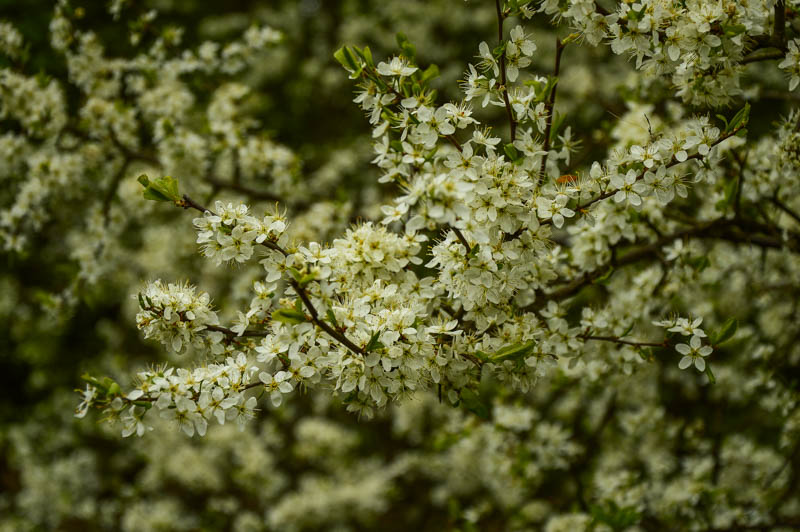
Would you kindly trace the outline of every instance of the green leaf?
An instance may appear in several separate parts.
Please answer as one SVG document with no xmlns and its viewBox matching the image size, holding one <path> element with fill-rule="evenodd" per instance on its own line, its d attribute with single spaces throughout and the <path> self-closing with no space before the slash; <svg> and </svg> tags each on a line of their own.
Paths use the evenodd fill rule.
<svg viewBox="0 0 800 532">
<path fill-rule="evenodd" d="M 740 34 L 745 32 L 748 28 L 742 24 L 722 24 L 722 29 L 725 35 L 729 37 L 733 37 Z"/>
<path fill-rule="evenodd" d="M 334 52 L 334 58 L 347 70 L 353 72 L 357 67 L 350 51 L 347 46 L 343 46 Z"/>
<path fill-rule="evenodd" d="M 594 283 L 596 284 L 600 284 L 604 285 L 608 283 L 614 271 L 614 267 L 612 267 L 608 269 L 606 273 L 596 279 L 595 279 Z"/>
<path fill-rule="evenodd" d="M 634 507 L 620 507 L 613 501 L 609 501 L 602 504 L 595 504 L 590 506 L 590 512 L 592 516 L 592 525 L 605 524 L 615 531 L 622 531 L 638 523 L 641 519 L 641 515 L 636 511 Z"/>
<path fill-rule="evenodd" d="M 168 202 L 180 202 L 182 199 L 179 192 L 177 180 L 169 176 L 165 176 L 152 181 L 145 175 L 143 174 L 139 176 L 138 180 L 145 188 L 143 195 L 145 199 L 156 201 Z"/>
<path fill-rule="evenodd" d="M 420 81 L 423 83 L 426 83 L 431 80 L 439 76 L 440 72 L 438 66 L 433 64 L 423 71 Z"/>
<path fill-rule="evenodd" d="M 536 342 L 532 340 L 525 343 L 520 343 L 507 346 L 504 347 L 489 357 L 491 361 L 496 363 L 511 359 L 520 359 L 526 357 L 531 354 L 536 344 Z"/>
<path fill-rule="evenodd" d="M 635 323 L 633 321 L 628 328 L 620 335 L 619 334 L 619 338 L 623 338 L 627 336 L 633 330 L 634 326 Z"/>
<path fill-rule="evenodd" d="M 483 352 L 479 350 L 475 352 L 475 356 L 480 360 L 485 363 L 490 361 L 490 356 Z"/>
<path fill-rule="evenodd" d="M 509 159 L 511 161 L 515 163 L 520 159 L 520 155 L 516 148 L 510 142 L 504 146 L 504 152 Z"/>
<path fill-rule="evenodd" d="M 410 42 L 405 34 L 401 32 L 396 34 L 396 40 L 399 47 L 407 58 L 413 60 L 416 55 L 416 47 Z"/>
<path fill-rule="evenodd" d="M 369 46 L 365 46 L 363 50 L 363 55 L 368 66 L 373 67 L 374 67 L 374 63 L 372 54 L 370 49 Z"/>
<path fill-rule="evenodd" d="M 710 266 L 710 260 L 706 255 L 701 256 L 689 259 L 688 262 L 698 273 L 701 272 Z"/>
<path fill-rule="evenodd" d="M 705 373 L 707 376 L 711 384 L 715 384 L 716 383 L 716 379 L 711 369 L 710 365 L 706 365 Z"/>
<path fill-rule="evenodd" d="M 468 388 L 461 389 L 460 395 L 462 406 L 482 419 L 489 419 L 490 415 L 489 406 L 483 401 L 478 393 Z"/>
<path fill-rule="evenodd" d="M 552 123 L 550 134 L 550 144 L 552 147 L 560 129 L 564 122 L 566 115 L 563 115 L 555 111 L 555 114 Z"/>
<path fill-rule="evenodd" d="M 371 337 L 364 349 L 368 352 L 385 347 L 379 340 L 381 332 L 377 330 Z"/>
<path fill-rule="evenodd" d="M 495 58 L 500 58 L 500 56 L 504 53 L 506 46 L 506 42 L 504 41 L 499 45 L 492 50 L 492 53 Z"/>
<path fill-rule="evenodd" d="M 724 132 L 727 134 L 737 129 L 745 126 L 749 122 L 750 104 L 745 102 L 745 106 L 737 112 L 727 125 Z"/>
<path fill-rule="evenodd" d="M 106 393 L 107 396 L 114 396 L 121 395 L 122 391 L 120 385 L 117 383 L 112 381 L 107 390 Z"/>
<path fill-rule="evenodd" d="M 738 321 L 734 318 L 729 318 L 723 325 L 717 334 L 713 336 L 712 345 L 716 346 L 721 344 L 728 340 L 734 336 L 738 328 Z"/>
<path fill-rule="evenodd" d="M 289 324 L 299 324 L 307 321 L 305 313 L 293 308 L 281 308 L 274 311 L 271 316 L 273 320 Z"/>
<path fill-rule="evenodd" d="M 301 277 L 298 283 L 301 287 L 304 287 L 316 279 L 316 277 L 314 273 L 310 273 Z"/>
<path fill-rule="evenodd" d="M 93 377 L 87 373 L 83 373 L 80 378 L 88 383 L 104 392 L 106 388 L 97 378 Z"/>
<path fill-rule="evenodd" d="M 290 274 L 296 282 L 299 282 L 302 277 L 302 275 L 300 271 L 293 267 L 290 267 L 285 270 L 290 273 Z"/>
<path fill-rule="evenodd" d="M 336 319 L 335 315 L 331 309 L 326 310 L 326 316 L 328 320 L 335 328 L 339 328 L 339 325 Z"/>
</svg>

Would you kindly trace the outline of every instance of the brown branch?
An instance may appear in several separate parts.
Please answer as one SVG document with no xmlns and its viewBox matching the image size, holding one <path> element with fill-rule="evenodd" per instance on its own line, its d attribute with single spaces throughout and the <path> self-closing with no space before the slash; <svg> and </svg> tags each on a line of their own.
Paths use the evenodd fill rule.
<svg viewBox="0 0 800 532">
<path fill-rule="evenodd" d="M 185 193 L 182 197 L 182 202 L 177 205 L 186 209 L 192 208 L 202 213 L 209 212 L 215 214 L 211 210 L 196 202 L 191 198 L 187 195 Z"/>
<path fill-rule="evenodd" d="M 722 218 L 706 222 L 697 222 L 691 228 L 663 236 L 652 243 L 633 248 L 620 257 L 614 259 L 609 263 L 566 282 L 549 293 L 545 293 L 533 303 L 523 308 L 522 311 L 535 311 L 541 309 L 550 301 L 560 301 L 573 296 L 585 287 L 608 274 L 615 268 L 636 263 L 645 260 L 657 260 L 662 247 L 676 240 L 684 238 L 695 238 L 726 241 L 737 244 L 755 245 L 767 249 L 783 250 L 788 249 L 794 252 L 800 252 L 800 235 L 792 233 L 793 242 L 784 242 L 780 236 L 769 236 L 761 233 L 769 232 L 770 227 L 757 222 L 746 220 L 730 220 Z"/>
<path fill-rule="evenodd" d="M 311 321 L 317 326 L 356 354 L 366 356 L 364 349 L 356 345 L 343 334 L 332 327 L 326 322 L 320 319 L 317 311 L 304 289 L 295 281 L 291 279 L 290 283 L 293 287 L 311 315 Z"/>
<path fill-rule="evenodd" d="M 366 354 L 363 348 L 359 347 L 350 340 L 341 332 L 336 330 L 319 317 L 319 313 L 312 303 L 306 291 L 296 280 L 292 279 L 290 283 L 310 314 L 311 320 L 315 325 L 355 353 L 365 356 Z M 188 195 L 183 194 L 183 204 L 179 205 L 184 208 L 192 208 L 201 212 L 213 212 L 191 199 Z M 267 240 L 261 243 L 263 246 L 281 252 L 285 257 L 290 254 L 276 243 Z"/>
<path fill-rule="evenodd" d="M 555 81 L 548 99 L 545 105 L 546 121 L 546 126 L 544 134 L 544 142 L 543 151 L 545 152 L 542 158 L 538 180 L 540 186 L 544 181 L 547 161 L 551 144 L 550 139 L 553 120 L 553 116 L 558 86 L 558 78 L 560 71 L 561 56 L 566 45 L 556 36 L 556 50 L 554 70 L 554 77 Z"/>
<path fill-rule="evenodd" d="M 751 52 L 740 61 L 740 64 L 745 64 L 762 61 L 784 58 L 787 49 L 785 28 L 786 22 L 786 13 L 785 0 L 777 0 L 774 7 L 773 22 L 773 31 L 771 35 L 766 35 L 758 36 L 754 39 L 758 45 Z"/>
<path fill-rule="evenodd" d="M 506 71 L 506 54 L 504 48 L 499 60 L 500 65 L 501 85 L 499 89 L 502 94 L 509 122 L 510 134 L 511 143 L 515 142 L 517 125 L 513 115 L 513 111 L 508 94 Z M 503 31 L 503 27 L 505 16 L 502 10 L 500 0 L 495 0 L 498 24 L 498 40 L 500 45 L 504 44 Z"/>
<path fill-rule="evenodd" d="M 466 249 L 466 254 L 467 256 L 471 253 L 472 249 L 464 236 L 458 228 L 452 226 L 450 227 L 457 237 L 460 242 Z"/>
<path fill-rule="evenodd" d="M 594 4 L 596 12 L 604 16 L 606 16 L 610 15 L 610 12 L 602 6 L 595 0 Z"/>
<path fill-rule="evenodd" d="M 614 336 L 580 335 L 576 337 L 589 341 L 603 341 L 639 347 L 667 347 L 667 343 L 666 340 L 662 342 L 641 342 L 624 340 L 618 337 Z"/>
<path fill-rule="evenodd" d="M 776 197 L 770 199 L 770 201 L 787 214 L 791 217 L 797 222 L 800 223 L 800 214 L 799 214 L 792 210 L 785 204 Z"/>
<path fill-rule="evenodd" d="M 268 331 L 246 330 L 240 334 L 228 328 L 222 326 L 212 325 L 206 325 L 206 330 L 220 332 L 230 337 L 264 337 L 270 334 Z"/>
</svg>

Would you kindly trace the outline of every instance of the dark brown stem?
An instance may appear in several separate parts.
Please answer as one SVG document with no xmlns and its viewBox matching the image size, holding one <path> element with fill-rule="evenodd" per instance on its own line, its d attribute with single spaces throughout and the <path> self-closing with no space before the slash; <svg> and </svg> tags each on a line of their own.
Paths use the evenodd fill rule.
<svg viewBox="0 0 800 532">
<path fill-rule="evenodd" d="M 342 333 L 333 328 L 326 322 L 320 319 L 319 313 L 312 303 L 305 289 L 296 281 L 293 278 L 289 283 L 305 306 L 311 316 L 311 322 L 353 352 L 362 355 L 366 355 L 363 349 L 359 347 L 355 344 Z M 213 212 L 204 207 L 185 194 L 184 193 L 182 207 L 185 209 L 193 209 L 203 212 Z M 290 253 L 274 242 L 266 240 L 260 244 L 268 248 L 282 253 L 285 258 Z M 251 336 L 260 336 L 253 333 Z M 232 331 L 229 332 L 236 334 Z"/>
<path fill-rule="evenodd" d="M 641 342 L 624 340 L 615 336 L 604 336 L 584 335 L 580 335 L 577 337 L 589 341 L 605 341 L 614 343 L 634 346 L 639 347 L 665 347 L 668 345 L 666 341 L 660 342 Z"/>
<path fill-rule="evenodd" d="M 606 16 L 610 15 L 610 12 L 602 6 L 595 0 L 594 4 L 595 6 L 595 11 L 600 14 L 604 16 Z"/>
<path fill-rule="evenodd" d="M 502 94 L 508 118 L 510 131 L 510 137 L 512 144 L 516 139 L 516 129 L 517 125 L 513 115 L 513 111 L 508 94 L 506 72 L 506 55 L 504 49 L 499 59 L 500 66 L 501 86 L 499 89 Z M 503 34 L 503 27 L 505 16 L 502 9 L 500 0 L 495 0 L 498 24 L 498 42 L 502 45 L 504 41 Z"/>
<path fill-rule="evenodd" d="M 554 75 L 555 81 L 548 99 L 545 105 L 546 121 L 546 126 L 544 134 L 544 142 L 543 151 L 545 152 L 542 158 L 538 180 L 540 186 L 544 181 L 547 161 L 551 144 L 550 139 L 553 120 L 553 115 L 558 86 L 558 78 L 560 71 L 561 56 L 566 45 L 562 43 L 561 39 L 556 36 L 556 50 L 554 70 Z"/>
<path fill-rule="evenodd" d="M 799 214 L 792 210 L 785 204 L 776 197 L 769 200 L 774 204 L 780 209 L 794 219 L 798 223 L 800 224 L 800 214 Z"/>
<path fill-rule="evenodd" d="M 786 19 L 786 13 L 785 0 L 777 0 L 774 7 L 773 26 L 773 31 L 771 35 L 763 35 L 755 38 L 757 45 L 755 49 L 741 60 L 740 63 L 744 64 L 775 59 L 780 59 L 785 57 L 786 49 L 786 35 L 785 31 Z"/>
<path fill-rule="evenodd" d="M 242 336 L 243 337 L 264 337 L 270 334 L 268 331 L 246 330 L 241 334 L 239 334 L 228 328 L 222 326 L 212 325 L 206 325 L 206 330 L 218 332 L 221 332 L 227 336 L 232 337 Z"/>
<path fill-rule="evenodd" d="M 187 195 L 185 193 L 182 197 L 182 201 L 177 205 L 186 209 L 192 208 L 202 213 L 207 212 L 211 212 L 213 215 L 213 211 L 196 202 L 191 198 Z"/>
<path fill-rule="evenodd" d="M 598 268 L 566 282 L 548 293 L 544 294 L 533 303 L 521 309 L 525 311 L 535 311 L 544 307 L 548 301 L 560 301 L 575 295 L 585 287 L 612 272 L 614 268 L 649 260 L 658 260 L 662 247 L 681 238 L 694 238 L 726 241 L 736 244 L 755 245 L 765 249 L 783 250 L 788 249 L 796 253 L 800 251 L 800 234 L 790 233 L 792 240 L 784 242 L 780 235 L 772 236 L 765 234 L 770 232 L 770 227 L 760 223 L 748 220 L 733 220 L 722 217 L 708 222 L 695 222 L 691 228 L 663 236 L 652 243 L 643 245 L 626 250 L 625 254 Z"/>
<path fill-rule="evenodd" d="M 342 333 L 336 330 L 326 322 L 320 319 L 317 311 L 310 300 L 309 296 L 301 286 L 293 279 L 290 283 L 308 310 L 311 316 L 311 320 L 314 324 L 355 353 L 363 356 L 367 355 L 364 350 L 356 345 L 351 341 Z"/>
<path fill-rule="evenodd" d="M 366 355 L 363 349 L 357 346 L 342 333 L 336 330 L 327 323 L 319 318 L 319 313 L 312 303 L 305 289 L 294 279 L 289 282 L 306 307 L 314 324 L 352 351 L 357 354 Z M 185 208 L 192 208 L 201 212 L 214 212 L 207 209 L 193 200 L 187 195 L 183 195 L 183 204 L 179 205 Z M 261 243 L 266 247 L 278 251 L 286 257 L 290 254 L 277 244 L 268 240 Z M 234 334 L 233 331 L 229 331 Z"/>
<path fill-rule="evenodd" d="M 472 249 L 464 236 L 458 228 L 451 226 L 451 228 L 457 237 L 460 242 L 466 249 L 466 254 L 468 255 L 471 253 Z"/>
</svg>

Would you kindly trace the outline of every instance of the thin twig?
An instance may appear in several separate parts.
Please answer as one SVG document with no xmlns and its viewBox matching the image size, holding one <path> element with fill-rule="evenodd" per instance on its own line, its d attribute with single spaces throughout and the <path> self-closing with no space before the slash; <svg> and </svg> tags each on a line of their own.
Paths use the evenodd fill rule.
<svg viewBox="0 0 800 532">
<path fill-rule="evenodd" d="M 558 78 L 560 71 L 561 56 L 566 45 L 556 36 L 556 50 L 554 70 L 554 76 L 555 80 L 548 99 L 545 105 L 546 121 L 546 126 L 544 134 L 544 144 L 543 149 L 544 153 L 542 157 L 538 179 L 539 186 L 543 183 L 545 175 L 547 161 L 551 144 L 550 140 L 553 121 L 553 116 L 558 86 Z"/>
<path fill-rule="evenodd" d="M 589 341 L 603 341 L 639 347 L 665 347 L 668 345 L 666 341 L 660 342 L 641 342 L 624 340 L 615 336 L 604 336 L 584 335 L 580 335 L 577 337 Z"/>
<path fill-rule="evenodd" d="M 516 129 L 517 125 L 513 115 L 513 111 L 508 94 L 506 71 L 506 54 L 504 48 L 499 60 L 500 64 L 501 86 L 499 89 L 502 94 L 508 118 L 510 131 L 510 138 L 512 143 L 516 140 Z M 496 8 L 498 24 L 498 40 L 500 45 L 504 43 L 503 32 L 503 27 L 505 16 L 503 13 L 500 0 L 496 0 Z"/>
<path fill-rule="evenodd" d="M 466 248 L 466 253 L 468 257 L 472 250 L 472 249 L 464 236 L 458 228 L 452 226 L 450 227 L 455 234 L 462 245 Z"/>
<path fill-rule="evenodd" d="M 791 217 L 798 223 L 800 223 L 800 214 L 799 214 L 792 210 L 785 204 L 776 197 L 770 199 L 770 201 L 787 214 Z"/>
<path fill-rule="evenodd" d="M 358 346 L 350 340 L 341 332 L 336 330 L 319 317 L 319 313 L 312 303 L 308 294 L 305 290 L 296 280 L 292 279 L 290 283 L 310 314 L 311 322 L 356 354 L 366 355 L 364 349 Z M 178 205 L 184 208 L 192 208 L 201 212 L 213 212 L 193 200 L 188 195 L 184 194 L 182 204 Z M 290 255 L 287 251 L 277 244 L 266 239 L 261 245 L 280 252 L 285 256 Z"/>
</svg>

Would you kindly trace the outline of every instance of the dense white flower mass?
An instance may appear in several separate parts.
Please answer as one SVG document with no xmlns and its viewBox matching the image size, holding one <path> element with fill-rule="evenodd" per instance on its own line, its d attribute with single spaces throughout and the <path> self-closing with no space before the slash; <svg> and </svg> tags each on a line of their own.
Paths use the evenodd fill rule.
<svg viewBox="0 0 800 532">
<path fill-rule="evenodd" d="M 454 53 L 439 68 L 403 33 L 382 60 L 367 47 L 349 45 L 325 51 L 344 67 L 366 130 L 363 136 L 296 151 L 277 141 L 267 97 L 256 89 L 265 52 L 297 44 L 269 25 L 252 25 L 225 42 L 210 40 L 184 45 L 186 28 L 159 24 L 158 11 L 144 10 L 129 24 L 125 52 L 114 56 L 100 34 L 82 25 L 83 11 L 59 0 L 50 24 L 49 43 L 63 65 L 63 78 L 37 74 L 24 66 L 28 49 L 20 29 L 0 20 L 0 246 L 8 256 L 23 257 L 55 233 L 68 250 L 58 291 L 36 295 L 51 312 L 65 314 L 90 303 L 87 293 L 116 273 L 135 289 L 135 326 L 165 360 L 117 380 L 86 375 L 75 417 L 98 413 L 124 437 L 135 436 L 149 465 L 141 491 L 184 483 L 214 492 L 212 508 L 227 530 L 373 529 L 409 504 L 409 524 L 428 519 L 440 530 L 782 530 L 800 527 L 800 396 L 797 389 L 800 283 L 800 123 L 794 92 L 800 82 L 800 2 L 781 0 L 489 0 L 410 7 L 390 0 L 379 4 L 387 18 L 413 10 L 433 28 L 474 21 L 481 33 L 459 60 Z M 125 530 L 204 528 L 166 500 L 134 505 L 123 513 Z M 34 436 L 14 433 L 13 448 L 32 473 L 21 481 L 45 493 L 44 467 L 28 443 Z M 344 2 L 346 36 L 381 32 L 354 3 Z M 285 112 L 326 97 L 322 88 L 305 87 Z M 291 24 L 313 19 L 318 2 L 301 2 Z M 107 11 L 115 20 L 126 15 L 130 2 L 113 1 Z M 73 461 L 88 471 L 106 466 L 83 454 Z M 151 432 L 175 444 L 174 456 L 153 442 Z M 323 70 L 316 58 L 291 72 Z M 45 496 L 12 503 L 34 509 Z M 373 169 L 349 175 L 361 160 Z M 112 348 L 124 354 L 127 341 L 119 338 Z M 227 472 L 223 454 L 238 464 Z M 111 364 L 95 370 L 124 373 Z M 132 467 L 120 458 L 108 467 Z"/>
</svg>

